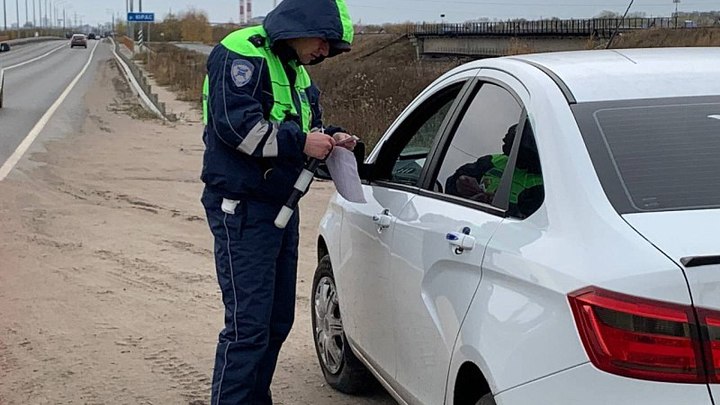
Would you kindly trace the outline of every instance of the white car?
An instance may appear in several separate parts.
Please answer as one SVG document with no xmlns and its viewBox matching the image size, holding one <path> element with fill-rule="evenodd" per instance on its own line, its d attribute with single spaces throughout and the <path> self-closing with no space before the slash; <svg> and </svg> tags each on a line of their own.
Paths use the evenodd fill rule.
<svg viewBox="0 0 720 405">
<path fill-rule="evenodd" d="M 389 129 L 361 167 L 366 204 L 352 203 L 334 195 L 320 226 L 312 302 L 314 336 L 320 364 L 330 386 L 354 394 L 366 387 L 372 373 L 400 404 L 453 405 L 607 405 L 709 405 L 720 402 L 720 74 L 720 48 L 687 48 L 592 51 L 540 54 L 480 60 L 456 68 L 433 83 L 414 100 Z"/>
</svg>

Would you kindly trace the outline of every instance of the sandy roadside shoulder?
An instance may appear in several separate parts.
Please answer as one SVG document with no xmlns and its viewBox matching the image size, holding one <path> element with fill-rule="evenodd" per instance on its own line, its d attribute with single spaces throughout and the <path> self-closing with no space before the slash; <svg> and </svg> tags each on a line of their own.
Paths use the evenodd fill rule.
<svg viewBox="0 0 720 405">
<path fill-rule="evenodd" d="M 198 181 L 202 153 L 201 126 L 195 119 L 173 124 L 138 117 L 128 89 L 113 62 L 104 61 L 86 98 L 88 117 L 80 133 L 46 143 L 46 152 L 34 154 L 28 158 L 38 163 L 0 183 L 0 313 L 0 404 L 208 404 L 214 349 L 223 314 L 213 266 L 212 242 L 199 198 L 203 185 Z M 351 398 L 335 393 L 324 384 L 313 349 L 307 303 L 315 262 L 316 227 L 333 190 L 331 183 L 314 183 L 312 192 L 302 201 L 301 257 L 299 270 L 296 325 L 282 353 L 273 389 L 278 404 L 392 404 L 382 393 L 373 398 Z"/>
</svg>

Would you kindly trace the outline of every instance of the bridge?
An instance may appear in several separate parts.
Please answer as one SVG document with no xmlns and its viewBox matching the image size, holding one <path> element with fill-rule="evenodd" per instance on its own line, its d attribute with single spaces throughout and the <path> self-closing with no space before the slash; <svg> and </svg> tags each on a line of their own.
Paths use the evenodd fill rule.
<svg viewBox="0 0 720 405">
<path fill-rule="evenodd" d="M 415 26 L 409 35 L 416 47 L 418 58 L 430 56 L 455 56 L 488 57 L 508 55 L 519 51 L 542 52 L 575 50 L 591 48 L 609 39 L 616 30 L 620 33 L 637 30 L 655 28 L 675 28 L 675 21 L 671 18 L 632 18 L 626 19 L 611 18 L 607 19 L 584 19 L 525 21 L 476 22 L 456 24 L 423 24 Z"/>
</svg>

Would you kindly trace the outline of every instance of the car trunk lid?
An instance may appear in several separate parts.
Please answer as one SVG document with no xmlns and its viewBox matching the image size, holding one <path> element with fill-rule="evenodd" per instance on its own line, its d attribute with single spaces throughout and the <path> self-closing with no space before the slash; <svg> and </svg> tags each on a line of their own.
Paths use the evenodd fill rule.
<svg viewBox="0 0 720 405">
<path fill-rule="evenodd" d="M 720 209 L 707 209 L 705 210 L 690 210 L 627 214 L 622 217 L 639 233 L 678 265 L 685 274 L 695 307 L 699 316 L 703 319 L 705 310 L 720 311 Z M 720 324 L 713 320 L 708 329 L 714 353 L 720 348 Z M 708 385 L 715 400 L 720 399 L 720 384 L 715 383 Z M 720 362 L 717 358 L 714 362 L 717 366 Z"/>
</svg>

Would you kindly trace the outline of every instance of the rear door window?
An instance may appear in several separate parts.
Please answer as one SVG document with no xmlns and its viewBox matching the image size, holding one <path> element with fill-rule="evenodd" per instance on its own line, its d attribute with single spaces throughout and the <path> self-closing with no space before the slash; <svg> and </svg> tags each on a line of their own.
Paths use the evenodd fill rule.
<svg viewBox="0 0 720 405">
<path fill-rule="evenodd" d="M 432 190 L 473 203 L 492 206 L 501 209 L 513 217 L 525 218 L 535 212 L 543 202 L 544 196 L 540 164 L 532 129 L 528 121 L 519 121 L 523 116 L 523 107 L 515 97 L 507 89 L 492 83 L 483 83 L 477 92 L 458 125 L 455 133 L 448 145 Z M 500 191 L 504 177 L 508 177 L 509 189 L 505 194 Z M 515 149 L 516 164 L 511 163 L 514 143 L 519 143 Z M 512 177 L 505 176 L 505 168 L 513 167 Z M 518 133 L 518 128 L 522 128 L 522 137 Z"/>
</svg>

